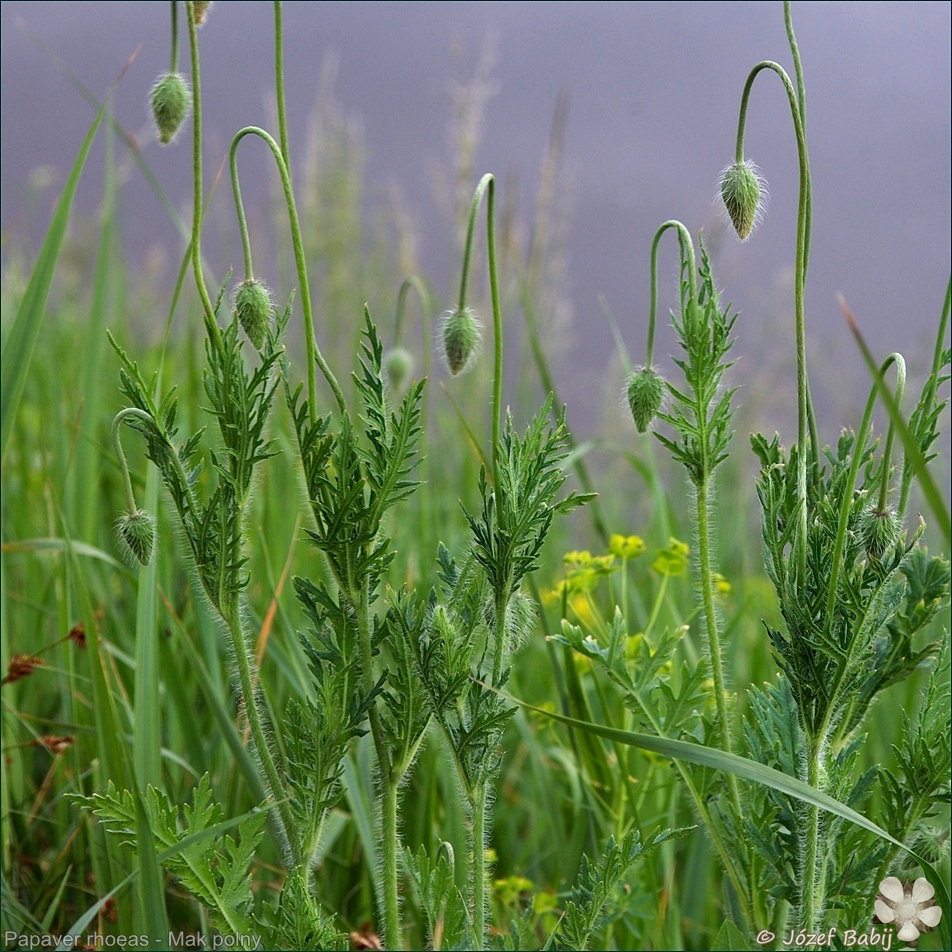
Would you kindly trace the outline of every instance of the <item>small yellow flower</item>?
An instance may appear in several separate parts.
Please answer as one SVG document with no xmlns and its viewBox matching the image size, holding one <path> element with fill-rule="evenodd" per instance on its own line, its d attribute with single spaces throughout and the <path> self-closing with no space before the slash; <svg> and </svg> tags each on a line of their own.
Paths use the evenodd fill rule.
<svg viewBox="0 0 952 952">
<path fill-rule="evenodd" d="M 673 537 L 669 537 L 669 547 L 658 551 L 652 568 L 660 574 L 667 576 L 677 576 L 682 574 L 686 571 L 688 566 L 689 546 Z"/>
<path fill-rule="evenodd" d="M 645 545 L 642 539 L 638 535 L 633 535 L 625 537 L 619 534 L 613 534 L 610 539 L 608 548 L 610 553 L 615 556 L 622 559 L 627 559 L 636 557 L 642 554 L 645 550 Z"/>
<path fill-rule="evenodd" d="M 716 593 L 725 599 L 730 593 L 731 589 L 731 584 L 719 573 L 713 573 L 713 581 Z"/>
</svg>

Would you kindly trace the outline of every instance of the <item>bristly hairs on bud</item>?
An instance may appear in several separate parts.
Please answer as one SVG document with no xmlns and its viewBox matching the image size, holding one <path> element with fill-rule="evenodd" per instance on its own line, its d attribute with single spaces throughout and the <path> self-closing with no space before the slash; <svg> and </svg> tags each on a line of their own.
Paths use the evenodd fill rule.
<svg viewBox="0 0 952 952">
<path fill-rule="evenodd" d="M 236 287 L 234 302 L 234 313 L 248 338 L 256 350 L 262 350 L 273 313 L 274 307 L 270 292 L 261 281 L 255 278 L 248 278 Z"/>
<path fill-rule="evenodd" d="M 171 3 L 171 50 L 169 71 L 158 78 L 150 93 L 150 109 L 160 143 L 168 146 L 173 142 L 189 114 L 192 103 L 191 93 L 185 79 L 178 71 L 178 48 L 177 3 Z"/>
<path fill-rule="evenodd" d="M 136 510 L 121 516 L 117 523 L 117 534 L 122 549 L 130 561 L 134 559 L 144 566 L 150 564 L 153 552 L 155 539 L 155 520 L 151 514 L 143 510 Z"/>
<path fill-rule="evenodd" d="M 665 380 L 655 368 L 644 366 L 635 369 L 628 376 L 626 388 L 626 398 L 633 419 L 639 433 L 646 433 L 655 417 L 662 407 L 665 393 Z"/>
<path fill-rule="evenodd" d="M 191 95 L 187 82 L 180 73 L 171 72 L 159 77 L 150 94 L 150 107 L 160 143 L 167 146 L 173 142 L 189 114 L 191 107 Z"/>
<path fill-rule="evenodd" d="M 719 181 L 719 192 L 725 208 L 736 232 L 741 241 L 746 240 L 762 220 L 769 195 L 766 182 L 759 168 L 750 160 L 732 163 L 722 171 Z"/>
<path fill-rule="evenodd" d="M 441 319 L 440 342 L 442 356 L 450 373 L 455 376 L 469 372 L 474 366 L 479 353 L 482 333 L 481 324 L 472 309 L 465 307 L 457 307 L 446 312 Z"/>
</svg>

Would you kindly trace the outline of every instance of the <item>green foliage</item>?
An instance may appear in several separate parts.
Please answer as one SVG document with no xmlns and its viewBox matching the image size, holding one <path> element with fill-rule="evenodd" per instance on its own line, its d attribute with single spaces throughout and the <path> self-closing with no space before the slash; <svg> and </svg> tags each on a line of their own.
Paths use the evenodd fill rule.
<svg viewBox="0 0 952 952">
<path fill-rule="evenodd" d="M 558 931 L 556 940 L 558 948 L 581 951 L 588 949 L 594 937 L 612 918 L 621 914 L 626 904 L 619 894 L 626 876 L 633 865 L 674 834 L 668 829 L 657 834 L 645 845 L 638 830 L 629 832 L 617 843 L 610 837 L 598 862 L 593 864 L 586 855 L 582 857 L 577 882 L 565 904 L 565 915 Z"/>
<path fill-rule="evenodd" d="M 145 438 L 148 458 L 156 465 L 176 510 L 202 587 L 214 606 L 226 617 L 235 612 L 239 595 L 247 586 L 249 576 L 241 571 L 247 560 L 243 553 L 243 520 L 256 466 L 273 455 L 266 427 L 276 387 L 274 369 L 279 353 L 271 337 L 257 367 L 250 373 L 242 356 L 238 320 L 234 317 L 221 335 L 209 335 L 206 341 L 206 369 L 202 378 L 209 411 L 216 420 L 220 441 L 217 449 L 209 449 L 209 461 L 217 480 L 206 501 L 198 493 L 204 463 L 200 454 L 205 434 L 204 427 L 176 446 L 178 402 L 173 387 L 156 406 L 154 382 L 146 384 L 136 363 L 110 338 L 124 366 L 120 373 L 122 392 L 138 414 L 128 416 L 127 423 Z"/>
<path fill-rule="evenodd" d="M 679 435 L 673 440 L 657 432 L 656 437 L 686 469 L 692 482 L 698 487 L 727 457 L 727 448 L 731 438 L 732 398 L 735 390 L 722 388 L 723 375 L 733 364 L 725 359 L 733 344 L 731 336 L 736 316 L 721 308 L 706 253 L 702 247 L 702 261 L 699 269 L 700 285 L 696 302 L 690 299 L 688 280 L 681 281 L 681 315 L 672 315 L 672 321 L 686 356 L 673 361 L 683 371 L 688 390 L 684 391 L 668 382 L 668 389 L 673 399 L 671 412 L 658 414 L 659 419 L 669 424 Z"/>
<path fill-rule="evenodd" d="M 158 853 L 169 852 L 162 864 L 207 908 L 215 927 L 226 933 L 245 936 L 255 934 L 250 910 L 253 904 L 250 869 L 256 847 L 262 836 L 266 813 L 258 813 L 239 824 L 237 840 L 226 834 L 221 840 L 216 834 L 223 817 L 221 807 L 214 799 L 209 777 L 207 773 L 194 789 L 191 804 L 185 806 L 180 825 L 178 811 L 165 794 L 151 786 L 147 788 L 144 804 Z M 123 847 L 134 852 L 136 848 L 136 812 L 133 794 L 128 789 L 119 793 L 110 782 L 106 794 L 93 794 L 84 801 L 109 830 L 121 837 Z"/>
<path fill-rule="evenodd" d="M 485 469 L 480 474 L 479 487 L 483 510 L 476 516 L 465 513 L 474 537 L 474 555 L 483 568 L 494 595 L 507 602 L 516 591 L 523 577 L 537 568 L 539 554 L 555 515 L 567 513 L 593 498 L 593 494 L 580 494 L 574 491 L 558 502 L 555 498 L 567 478 L 560 466 L 568 454 L 564 407 L 554 427 L 550 424 L 551 396 L 535 417 L 521 439 L 515 431 L 509 415 L 502 433 L 496 477 L 497 485 L 490 486 Z"/>
<path fill-rule="evenodd" d="M 434 949 L 459 949 L 468 929 L 468 916 L 463 898 L 455 883 L 452 847 L 443 843 L 436 862 L 432 862 L 422 845 L 415 854 L 406 848 L 404 856 L 411 882 L 425 916 L 428 941 Z"/>
</svg>

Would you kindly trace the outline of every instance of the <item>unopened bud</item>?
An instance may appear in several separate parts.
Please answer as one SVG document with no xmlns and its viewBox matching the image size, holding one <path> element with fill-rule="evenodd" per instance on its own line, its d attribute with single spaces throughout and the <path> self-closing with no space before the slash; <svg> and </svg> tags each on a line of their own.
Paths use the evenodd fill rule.
<svg viewBox="0 0 952 952">
<path fill-rule="evenodd" d="M 664 380 L 660 373 L 651 367 L 641 367 L 632 372 L 629 376 L 627 384 L 627 398 L 632 417 L 639 433 L 646 433 L 655 416 L 661 408 L 664 397 Z"/>
<path fill-rule="evenodd" d="M 720 193 L 726 209 L 739 238 L 743 241 L 749 236 L 761 219 L 767 195 L 766 184 L 758 169 L 751 161 L 735 162 L 722 172 L 720 183 Z"/>
<path fill-rule="evenodd" d="M 860 535 L 863 546 L 870 558 L 879 561 L 889 549 L 896 545 L 901 533 L 901 526 L 895 512 L 888 505 L 884 510 L 880 510 L 878 505 L 874 504 L 870 506 L 862 513 L 860 524 Z"/>
<path fill-rule="evenodd" d="M 142 510 L 138 510 L 122 517 L 117 526 L 120 542 L 127 553 L 143 565 L 148 565 L 151 560 L 155 538 L 155 528 L 154 519 L 149 513 Z"/>
<path fill-rule="evenodd" d="M 443 319 L 441 339 L 444 359 L 451 374 L 456 376 L 471 369 L 477 356 L 481 337 L 481 326 L 473 311 L 468 308 L 456 308 L 447 312 Z"/>
<path fill-rule="evenodd" d="M 185 79 L 179 73 L 167 73 L 159 78 L 152 90 L 150 100 L 152 114 L 157 130 L 160 143 L 167 145 L 173 141 L 189 113 L 191 106 L 191 95 Z"/>
<path fill-rule="evenodd" d="M 413 357 L 407 349 L 402 347 L 396 347 L 389 352 L 385 360 L 385 369 L 391 389 L 396 393 L 401 393 L 413 369 Z"/>
<path fill-rule="evenodd" d="M 270 322 L 273 308 L 270 293 L 258 279 L 248 279 L 241 283 L 236 290 L 234 312 L 252 345 L 258 350 L 262 348 Z"/>
</svg>

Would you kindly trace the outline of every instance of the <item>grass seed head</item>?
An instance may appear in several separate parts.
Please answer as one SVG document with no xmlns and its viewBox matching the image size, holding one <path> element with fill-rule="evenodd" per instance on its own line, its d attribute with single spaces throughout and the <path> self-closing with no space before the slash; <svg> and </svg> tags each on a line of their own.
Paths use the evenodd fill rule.
<svg viewBox="0 0 952 952">
<path fill-rule="evenodd" d="M 241 283 L 236 290 L 234 312 L 252 345 L 258 350 L 262 348 L 270 322 L 273 309 L 270 293 L 264 285 L 256 279 L 248 279 Z"/>
<path fill-rule="evenodd" d="M 394 393 L 401 393 L 413 369 L 413 357 L 405 347 L 395 347 L 387 355 L 385 362 L 385 371 L 391 387 Z"/>
<path fill-rule="evenodd" d="M 166 145 L 172 143 L 189 113 L 191 106 L 191 93 L 185 80 L 180 73 L 166 73 L 158 79 L 152 90 L 150 98 L 151 111 L 157 130 L 160 143 Z"/>
<path fill-rule="evenodd" d="M 469 308 L 456 308 L 447 312 L 443 317 L 441 338 L 443 355 L 450 373 L 455 376 L 468 372 L 474 364 L 478 353 L 481 336 L 481 326 L 473 311 Z"/>
<path fill-rule="evenodd" d="M 152 515 L 142 510 L 138 510 L 120 518 L 117 528 L 120 542 L 126 552 L 144 566 L 149 564 L 152 556 L 155 538 L 155 522 Z"/>
<path fill-rule="evenodd" d="M 645 433 L 662 405 L 664 397 L 664 379 L 658 371 L 650 367 L 641 367 L 632 372 L 629 376 L 627 384 L 627 400 L 634 422 L 639 433 Z"/>
<path fill-rule="evenodd" d="M 720 180 L 720 194 L 732 223 L 741 241 L 746 240 L 762 218 L 767 194 L 766 183 L 756 165 L 749 161 L 734 162 L 722 172 Z"/>
</svg>

